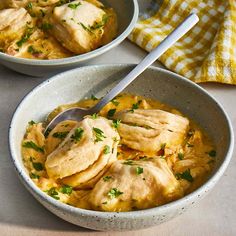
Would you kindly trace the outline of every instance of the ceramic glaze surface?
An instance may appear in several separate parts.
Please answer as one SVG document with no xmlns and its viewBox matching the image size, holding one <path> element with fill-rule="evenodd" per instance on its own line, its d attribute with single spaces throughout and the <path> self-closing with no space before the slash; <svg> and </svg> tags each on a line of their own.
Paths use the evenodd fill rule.
<svg viewBox="0 0 236 236">
<path fill-rule="evenodd" d="M 233 149 L 233 137 L 232 128 L 227 116 L 219 104 L 206 92 L 194 83 L 190 82 L 182 77 L 162 69 L 151 67 L 136 79 L 125 91 L 134 94 L 138 94 L 147 97 L 159 100 L 176 108 L 197 122 L 212 138 L 217 148 L 218 158 L 214 171 L 205 184 L 192 193 L 178 200 L 162 206 L 146 210 L 117 213 L 101 212 L 78 209 L 58 202 L 41 191 L 36 187 L 26 172 L 22 162 L 21 151 L 21 143 L 27 124 L 29 120 L 42 121 L 52 109 L 62 104 L 74 102 L 90 96 L 93 94 L 98 97 L 102 96 L 106 93 L 133 68 L 133 65 L 103 65 L 101 66 L 90 66 L 62 73 L 43 83 L 37 87 L 25 97 L 17 109 L 12 120 L 9 136 L 10 149 L 13 161 L 20 178 L 26 187 L 33 195 L 41 203 L 49 210 L 63 219 L 77 225 L 98 230 L 135 230 L 148 227 L 159 224 L 181 214 L 188 208 L 205 196 L 208 191 L 212 189 L 215 184 L 223 174 L 231 158 Z"/>
</svg>

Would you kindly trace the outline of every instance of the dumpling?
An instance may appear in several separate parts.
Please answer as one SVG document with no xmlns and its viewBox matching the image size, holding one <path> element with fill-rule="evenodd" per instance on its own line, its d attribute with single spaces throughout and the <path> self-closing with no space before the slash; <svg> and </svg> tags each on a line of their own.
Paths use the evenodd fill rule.
<svg viewBox="0 0 236 236">
<path fill-rule="evenodd" d="M 112 127 L 112 122 L 102 117 L 97 117 L 95 120 L 91 117 L 86 117 L 74 128 L 73 128 L 64 140 L 47 158 L 45 165 L 49 177 L 57 179 L 67 177 L 78 173 L 78 183 L 84 182 L 84 179 L 88 180 L 100 172 L 112 156 L 116 156 L 116 149 L 118 144 L 119 136 L 115 128 Z M 87 169 L 88 173 L 89 177 L 84 176 L 80 173 Z M 93 164 L 97 167 L 92 168 Z M 95 170 L 88 169 L 90 167 Z"/>
<path fill-rule="evenodd" d="M 112 211 L 128 211 L 136 209 L 142 209 L 149 208 L 164 204 L 171 201 L 179 198 L 184 195 L 179 183 L 169 168 L 165 160 L 160 158 L 154 158 L 152 159 L 133 161 L 129 160 L 129 161 L 120 160 L 113 163 L 109 170 L 105 174 L 97 183 L 89 195 L 88 200 L 93 210 Z"/>
<path fill-rule="evenodd" d="M 13 41 L 13 40 L 20 39 L 28 28 L 31 27 L 32 19 L 31 17 L 24 8 L 21 8 L 17 9 L 5 9 L 0 11 L 0 47 L 4 49 L 7 45 Z"/>
<path fill-rule="evenodd" d="M 75 53 L 79 54 L 83 53 L 88 52 L 102 45 L 107 43 L 112 40 L 115 36 L 117 27 L 116 24 L 115 13 L 111 10 L 106 11 L 91 3 L 86 1 L 77 0 L 61 6 L 55 7 L 52 14 L 48 18 L 49 23 L 54 27 L 50 30 L 53 35 L 62 43 L 64 47 Z"/>
<path fill-rule="evenodd" d="M 120 119 L 122 123 L 119 126 L 118 131 L 122 139 L 121 140 L 122 143 L 133 149 L 146 152 L 155 153 L 162 149 L 163 145 L 167 147 L 178 145 L 182 144 L 189 125 L 189 120 L 181 116 L 177 115 L 161 110 L 154 110 L 136 109 L 138 110 L 128 111 L 129 110 L 119 112 L 113 117 L 116 119 Z"/>
</svg>

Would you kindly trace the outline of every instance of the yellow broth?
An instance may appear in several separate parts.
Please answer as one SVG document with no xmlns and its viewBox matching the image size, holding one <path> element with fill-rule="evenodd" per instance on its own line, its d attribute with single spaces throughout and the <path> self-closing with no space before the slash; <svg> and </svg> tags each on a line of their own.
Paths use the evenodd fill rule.
<svg viewBox="0 0 236 236">
<path fill-rule="evenodd" d="M 84 107 L 88 108 L 94 105 L 99 101 L 94 96 L 93 98 L 80 101 L 76 103 L 72 104 L 61 105 L 50 113 L 46 121 L 42 123 L 38 123 L 30 122 L 27 128 L 25 136 L 22 145 L 22 153 L 24 164 L 30 176 L 36 185 L 43 191 L 54 198 L 64 203 L 77 207 L 88 209 L 99 210 L 92 207 L 87 201 L 87 197 L 91 190 L 94 182 L 101 178 L 103 173 L 97 176 L 87 184 L 78 189 L 65 184 L 66 181 L 62 179 L 55 179 L 49 178 L 44 166 L 47 156 L 56 149 L 70 131 L 78 123 L 75 121 L 63 121 L 52 130 L 46 138 L 43 133 L 46 125 L 51 119 L 61 112 L 72 107 Z M 209 174 L 210 174 L 214 164 L 216 153 L 213 144 L 207 135 L 202 131 L 200 127 L 190 120 L 188 132 L 181 146 L 176 153 L 172 153 L 169 149 L 164 147 L 156 154 L 157 158 L 161 158 L 165 160 L 174 175 L 179 182 L 185 196 L 203 184 Z M 123 110 L 142 109 L 159 109 L 183 116 L 179 111 L 169 106 L 158 101 L 131 94 L 121 94 L 110 102 L 100 111 L 99 115 L 105 117 L 112 119 L 112 114 Z M 117 160 L 141 160 L 145 158 L 153 158 L 154 154 L 134 150 L 120 143 L 118 146 Z"/>
</svg>

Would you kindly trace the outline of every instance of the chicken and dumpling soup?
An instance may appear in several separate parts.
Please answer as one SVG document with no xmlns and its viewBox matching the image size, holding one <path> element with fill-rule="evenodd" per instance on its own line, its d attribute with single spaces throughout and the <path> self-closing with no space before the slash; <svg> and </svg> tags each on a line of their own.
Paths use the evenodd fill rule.
<svg viewBox="0 0 236 236">
<path fill-rule="evenodd" d="M 99 113 L 84 117 L 80 122 L 69 120 L 61 121 L 55 128 L 44 134 L 44 127 L 59 113 L 71 107 L 91 107 L 97 103 L 98 99 L 93 96 L 89 99 L 83 100 L 73 104 L 61 105 L 50 113 L 46 121 L 41 123 L 29 122 L 22 144 L 22 154 L 24 164 L 31 178 L 38 187 L 47 194 L 57 200 L 75 207 L 100 211 L 128 211 L 151 208 L 162 205 L 180 198 L 201 186 L 211 172 L 215 162 L 216 152 L 210 139 L 193 121 L 184 116 L 178 111 L 169 106 L 154 100 L 130 94 L 121 94 L 106 105 Z"/>
<path fill-rule="evenodd" d="M 96 0 L 78 0 L 74 1 L 68 0 L 25 0 L 21 1 L 17 0 L 0 0 L 0 51 L 16 57 L 35 59 L 55 59 L 64 58 L 85 53 L 93 50 L 112 41 L 117 36 L 117 19 L 114 10 L 105 6 L 100 2 Z"/>
</svg>

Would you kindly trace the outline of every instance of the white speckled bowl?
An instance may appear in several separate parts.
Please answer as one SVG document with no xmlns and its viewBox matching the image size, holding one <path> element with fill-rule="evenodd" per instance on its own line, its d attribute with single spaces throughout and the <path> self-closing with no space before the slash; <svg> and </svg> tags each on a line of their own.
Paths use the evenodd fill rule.
<svg viewBox="0 0 236 236">
<path fill-rule="evenodd" d="M 134 27 L 138 17 L 139 10 L 137 0 L 100 0 L 105 6 L 109 6 L 113 8 L 117 13 L 118 25 L 118 35 L 114 40 L 107 44 L 97 49 L 87 53 L 76 56 L 71 57 L 62 59 L 46 60 L 40 60 L 17 58 L 0 52 L 0 63 L 9 68 L 20 73 L 34 76 L 38 77 L 51 75 L 70 69 L 85 65 L 87 61 L 104 53 L 108 51 L 116 46 L 122 42 L 131 32 Z"/>
<path fill-rule="evenodd" d="M 31 91 L 22 101 L 16 110 L 12 120 L 9 132 L 9 144 L 12 160 L 20 179 L 26 187 L 39 202 L 52 212 L 63 219 L 77 225 L 98 230 L 135 230 L 148 227 L 159 224 L 172 218 L 182 213 L 191 206 L 196 203 L 208 193 L 223 174 L 231 158 L 233 149 L 233 131 L 229 120 L 223 109 L 207 92 L 197 85 L 182 77 L 166 70 L 150 67 L 129 86 L 125 91 L 156 99 L 173 106 L 180 110 L 189 117 L 193 119 L 201 125 L 213 139 L 217 148 L 217 160 L 215 169 L 205 184 L 190 194 L 178 200 L 159 207 L 150 209 L 130 212 L 115 213 L 93 211 L 76 208 L 61 203 L 47 195 L 38 188 L 29 177 L 23 165 L 21 153 L 21 143 L 27 124 L 29 120 L 43 121 L 49 112 L 60 104 L 71 103 L 94 94 L 99 97 L 103 95 L 132 69 L 134 65 L 103 65 L 101 66 L 89 66 L 69 71 L 58 75 L 44 82 Z"/>
</svg>

